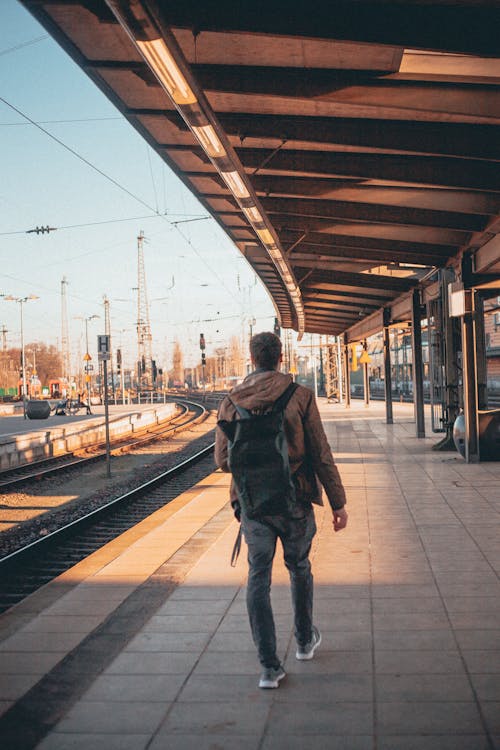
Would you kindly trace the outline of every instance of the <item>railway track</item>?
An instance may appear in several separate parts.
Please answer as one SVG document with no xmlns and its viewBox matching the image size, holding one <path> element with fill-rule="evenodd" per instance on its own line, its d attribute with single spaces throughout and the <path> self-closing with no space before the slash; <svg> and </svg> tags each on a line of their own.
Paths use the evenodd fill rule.
<svg viewBox="0 0 500 750">
<path fill-rule="evenodd" d="M 54 458 L 44 459 L 0 473 L 0 491 L 17 487 L 31 481 L 38 480 L 57 474 L 65 470 L 81 466 L 104 459 L 106 455 L 105 446 L 101 443 L 81 451 Z M 178 400 L 176 402 L 182 411 L 164 424 L 159 425 L 154 428 L 149 428 L 138 434 L 112 443 L 111 455 L 119 455 L 157 440 L 165 439 L 203 419 L 208 411 L 204 406 L 194 401 Z"/>
<path fill-rule="evenodd" d="M 188 459 L 131 491 L 123 494 L 80 518 L 0 559 L 0 612 L 5 611 L 45 584 L 106 544 L 169 502 L 213 471 L 213 443 Z"/>
</svg>

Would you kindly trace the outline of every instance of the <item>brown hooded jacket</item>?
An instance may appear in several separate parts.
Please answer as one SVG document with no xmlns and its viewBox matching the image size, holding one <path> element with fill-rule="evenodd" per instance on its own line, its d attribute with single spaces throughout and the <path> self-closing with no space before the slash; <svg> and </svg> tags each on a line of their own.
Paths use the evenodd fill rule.
<svg viewBox="0 0 500 750">
<path fill-rule="evenodd" d="M 299 385 L 289 400 L 285 412 L 285 428 L 291 469 L 297 489 L 297 498 L 302 502 L 311 502 L 322 505 L 321 489 L 318 484 L 316 476 L 325 489 L 332 510 L 337 510 L 343 507 L 346 501 L 344 488 L 327 440 L 313 393 L 308 388 Z M 274 370 L 257 370 L 246 377 L 244 381 L 232 390 L 229 398 L 225 397 L 219 406 L 218 419 L 230 421 L 238 417 L 231 400 L 249 411 L 269 408 L 281 395 L 292 381 L 291 376 Z M 218 426 L 216 432 L 215 459 L 217 466 L 224 471 L 229 472 L 227 438 Z M 231 503 L 238 501 L 236 491 L 232 482 L 231 487 Z"/>
</svg>

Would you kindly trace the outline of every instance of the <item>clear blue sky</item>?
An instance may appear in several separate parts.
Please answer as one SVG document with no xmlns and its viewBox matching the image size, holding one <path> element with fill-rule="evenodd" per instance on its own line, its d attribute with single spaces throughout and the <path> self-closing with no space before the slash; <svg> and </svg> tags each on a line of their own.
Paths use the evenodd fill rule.
<svg viewBox="0 0 500 750">
<path fill-rule="evenodd" d="M 25 342 L 59 343 L 61 332 L 61 278 L 67 277 L 68 318 L 73 357 L 83 346 L 84 323 L 77 316 L 101 315 L 89 324 L 90 352 L 94 353 L 97 334 L 104 333 L 103 294 L 109 298 L 114 346 L 122 345 L 127 365 L 136 359 L 136 336 L 137 236 L 142 229 L 147 239 L 144 249 L 154 355 L 163 366 L 169 366 L 174 337 L 180 340 L 190 366 L 199 360 L 198 338 L 201 330 L 207 337 L 207 353 L 248 329 L 248 320 L 256 317 L 255 331 L 272 329 L 274 310 L 267 294 L 244 259 L 213 219 L 179 224 L 177 230 L 172 222 L 206 215 L 206 211 L 97 88 L 16 0 L 1 0 L 0 5 L 0 98 L 0 187 L 0 293 L 17 296 L 38 295 L 39 300 L 24 305 Z M 6 326 L 8 346 L 20 346 L 20 305 L 0 299 L 0 328 Z M 24 114 L 139 199 L 132 198 L 27 120 Z M 48 235 L 25 234 L 26 230 L 44 225 L 59 228 Z"/>
</svg>

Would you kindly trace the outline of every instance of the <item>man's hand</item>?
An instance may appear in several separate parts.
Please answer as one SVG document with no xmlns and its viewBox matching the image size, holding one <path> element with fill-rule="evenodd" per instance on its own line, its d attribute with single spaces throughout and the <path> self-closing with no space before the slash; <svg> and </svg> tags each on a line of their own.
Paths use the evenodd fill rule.
<svg viewBox="0 0 500 750">
<path fill-rule="evenodd" d="M 347 512 L 344 508 L 333 511 L 333 526 L 335 532 L 339 531 L 345 528 L 347 524 L 348 518 Z"/>
</svg>

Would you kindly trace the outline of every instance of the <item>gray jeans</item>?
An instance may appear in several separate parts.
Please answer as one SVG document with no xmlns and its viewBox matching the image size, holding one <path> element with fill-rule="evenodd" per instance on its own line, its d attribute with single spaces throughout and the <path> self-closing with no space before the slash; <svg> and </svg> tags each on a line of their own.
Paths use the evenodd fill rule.
<svg viewBox="0 0 500 750">
<path fill-rule="evenodd" d="M 276 640 L 275 627 L 270 597 L 272 567 L 278 536 L 283 546 L 285 563 L 290 575 L 292 600 L 294 612 L 295 636 L 298 644 L 304 646 L 312 639 L 313 579 L 309 557 L 313 537 L 317 533 L 313 508 L 306 508 L 301 518 L 288 518 L 281 516 L 267 516 L 261 520 L 251 520 L 242 515 L 242 529 L 248 548 L 248 558 L 249 568 L 247 592 L 247 607 L 254 642 L 257 648 L 260 662 L 265 667 L 275 667 L 280 664 L 276 652 Z"/>
</svg>

